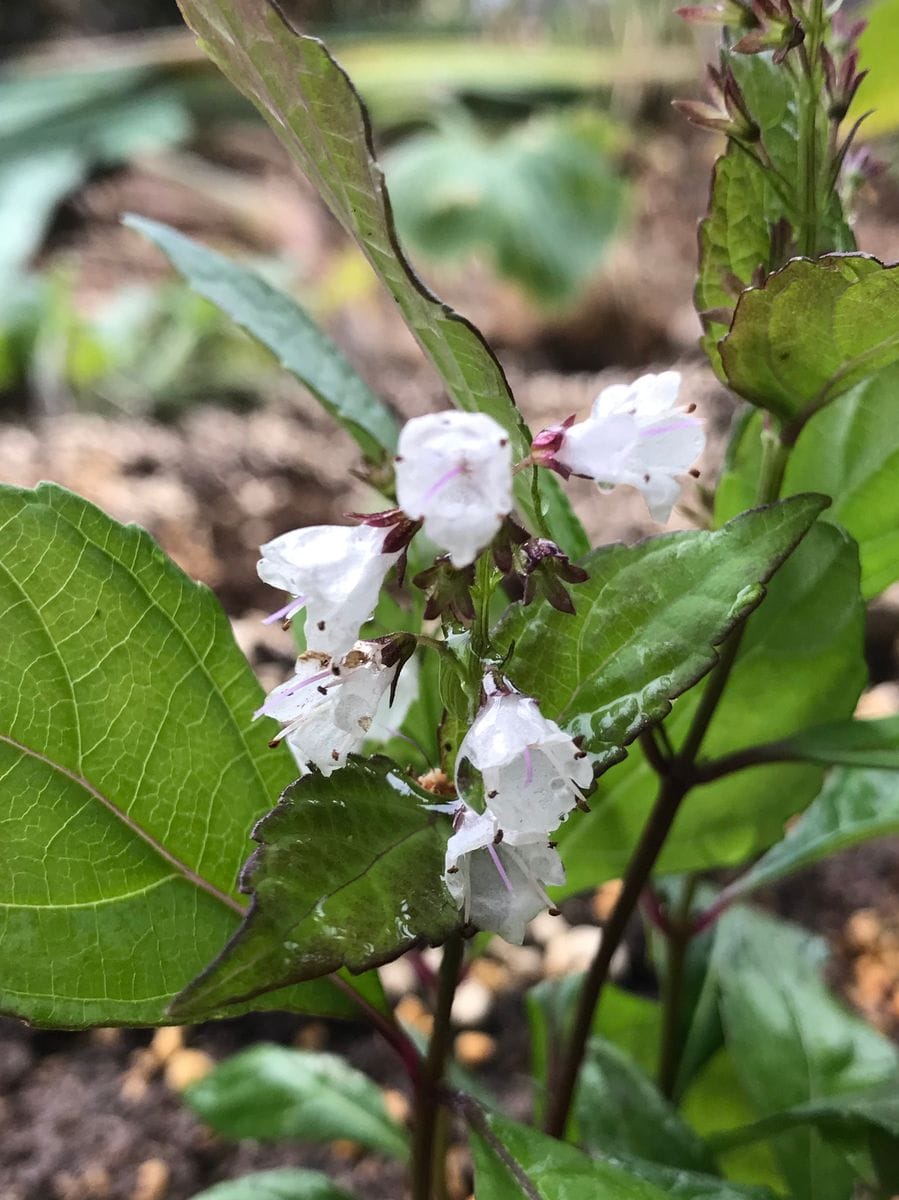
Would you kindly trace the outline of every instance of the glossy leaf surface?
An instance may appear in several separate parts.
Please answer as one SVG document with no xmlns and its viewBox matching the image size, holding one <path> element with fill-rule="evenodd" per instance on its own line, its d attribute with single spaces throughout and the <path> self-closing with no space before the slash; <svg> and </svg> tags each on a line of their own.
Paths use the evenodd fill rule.
<svg viewBox="0 0 899 1200">
<path fill-rule="evenodd" d="M 278 1045 L 261 1043 L 232 1056 L 185 1093 L 188 1105 L 218 1133 L 233 1139 L 250 1138 L 266 1141 L 288 1139 L 320 1143 L 344 1138 L 403 1160 L 408 1155 L 406 1132 L 388 1115 L 381 1090 L 364 1074 L 350 1066 L 339 1055 L 291 1049 Z"/>
<path fill-rule="evenodd" d="M 445 846 L 452 827 L 447 817 L 427 811 L 434 800 L 385 758 L 351 759 L 349 765 L 326 778 L 314 772 L 289 787 L 276 808 L 258 824 L 253 835 L 260 845 L 243 872 L 241 887 L 252 895 L 251 909 L 243 925 L 209 969 L 178 1000 L 172 1010 L 185 1019 L 206 1007 L 232 1004 L 289 983 L 316 978 L 346 966 L 356 973 L 392 960 L 419 941 L 442 942 L 459 924 L 460 916 L 442 880 Z"/>
<path fill-rule="evenodd" d="M 832 255 L 816 260 L 796 259 L 768 278 L 763 286 L 745 291 L 737 304 L 731 329 L 719 346 L 726 379 L 736 393 L 789 422 L 819 410 L 878 371 L 899 361 L 899 270 L 883 266 L 877 259 L 861 255 Z"/>
<path fill-rule="evenodd" d="M 285 1168 L 251 1174 L 219 1184 L 195 1196 L 192 1200 L 353 1200 L 349 1193 L 338 1187 L 325 1175 L 316 1171 Z"/>
<path fill-rule="evenodd" d="M 164 1021 L 167 1004 L 214 955 L 237 926 L 243 909 L 235 885 L 253 823 L 294 775 L 289 755 L 267 750 L 264 732 L 251 723 L 261 692 L 212 593 L 184 576 L 142 529 L 116 523 L 92 505 L 56 486 L 43 485 L 34 491 L 0 488 L 0 608 L 3 612 L 7 655 L 0 681 L 0 817 L 10 870 L 4 873 L 0 1008 L 41 1025 L 156 1024 Z M 276 1007 L 351 1016 L 356 1009 L 328 982 L 272 999 Z"/>
<path fill-rule="evenodd" d="M 375 159 L 368 119 L 354 86 L 320 40 L 297 33 L 272 0 L 179 0 L 181 11 L 206 51 L 232 83 L 253 102 L 343 226 L 357 241 L 442 378 L 452 400 L 461 410 L 487 412 L 508 432 L 516 457 L 524 457 L 530 449 L 530 435 L 514 403 L 501 367 L 477 329 L 432 295 L 414 274 L 397 242 L 382 171 Z M 556 480 L 544 472 L 540 486 L 554 535 L 571 554 L 582 554 L 587 547 L 583 531 Z M 535 515 L 530 480 L 526 471 L 516 482 L 516 501 L 531 519 Z"/>
<path fill-rule="evenodd" d="M 497 640 L 502 648 L 515 647 L 506 667 L 509 676 L 520 691 L 537 698 L 545 715 L 586 738 L 585 747 L 598 754 L 601 765 L 609 765 L 623 758 L 623 748 L 645 728 L 669 714 L 672 700 L 693 685 L 715 664 L 718 644 L 763 600 L 764 586 L 804 536 L 826 503 L 818 496 L 803 496 L 743 514 L 717 533 L 693 531 L 663 535 L 630 547 L 615 544 L 595 551 L 582 561 L 591 578 L 577 587 L 575 616 L 558 612 L 545 602 L 513 607 L 498 629 Z"/>
<path fill-rule="evenodd" d="M 326 410 L 346 428 L 367 458 L 377 461 L 394 452 L 398 433 L 396 420 L 383 402 L 369 388 L 331 340 L 318 327 L 294 299 L 271 286 L 255 272 L 158 222 L 128 215 L 124 223 L 153 240 L 192 287 L 273 352 L 283 366 L 298 378 L 314 395 Z"/>
</svg>

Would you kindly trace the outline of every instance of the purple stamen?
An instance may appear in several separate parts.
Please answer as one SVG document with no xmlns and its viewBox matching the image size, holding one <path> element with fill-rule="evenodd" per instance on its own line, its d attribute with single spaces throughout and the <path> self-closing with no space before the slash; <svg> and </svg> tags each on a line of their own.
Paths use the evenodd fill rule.
<svg viewBox="0 0 899 1200">
<path fill-rule="evenodd" d="M 278 699 L 292 696 L 304 688 L 326 679 L 330 680 L 332 685 L 340 680 L 334 680 L 330 669 L 315 674 L 303 680 L 299 683 L 278 693 Z M 274 715 L 265 713 L 271 696 L 269 696 L 263 705 L 254 714 L 254 719 L 258 719 L 260 715 Z"/>
<path fill-rule="evenodd" d="M 525 786 L 529 786 L 533 780 L 533 758 L 529 747 L 525 746 L 522 752 L 525 764 Z"/>
<path fill-rule="evenodd" d="M 505 870 L 495 846 L 491 843 L 487 848 L 490 855 L 504 885 L 507 890 L 511 893 L 514 889 L 510 879 Z"/>
<path fill-rule="evenodd" d="M 262 624 L 267 625 L 273 624 L 281 620 L 289 620 L 306 605 L 307 599 L 304 597 L 299 597 L 290 601 L 280 609 L 263 619 Z"/>
<path fill-rule="evenodd" d="M 655 425 L 645 429 L 642 432 L 642 436 L 647 437 L 661 436 L 670 433 L 677 432 L 683 429 L 690 427 L 694 424 L 694 420 L 687 417 L 679 419 L 675 419 L 662 424 Z"/>
<path fill-rule="evenodd" d="M 465 469 L 464 464 L 459 464 L 447 472 L 436 481 L 427 491 L 423 497 L 421 503 L 426 503 L 450 481 L 464 473 Z"/>
</svg>

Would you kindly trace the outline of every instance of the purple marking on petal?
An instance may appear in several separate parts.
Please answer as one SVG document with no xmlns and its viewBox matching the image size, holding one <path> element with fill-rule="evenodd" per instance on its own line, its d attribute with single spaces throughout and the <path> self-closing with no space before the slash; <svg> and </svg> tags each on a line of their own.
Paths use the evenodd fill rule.
<svg viewBox="0 0 899 1200">
<path fill-rule="evenodd" d="M 331 680 L 333 684 L 341 681 L 333 679 L 330 669 L 316 673 L 292 687 L 278 692 L 277 700 L 295 695 L 299 691 L 306 687 L 317 683 L 325 679 Z M 254 719 L 263 714 L 275 716 L 267 712 L 269 702 L 275 693 L 271 693 L 266 699 L 263 705 L 254 715 Z"/>
<path fill-rule="evenodd" d="M 463 464 L 459 464 L 451 469 L 442 476 L 430 487 L 422 498 L 421 504 L 426 503 L 450 481 L 464 473 L 465 468 Z"/>
<path fill-rule="evenodd" d="M 522 752 L 525 764 L 525 786 L 529 786 L 533 780 L 533 758 L 529 747 L 525 746 Z"/>
<path fill-rule="evenodd" d="M 491 843 L 487 848 L 490 855 L 504 885 L 507 890 L 511 893 L 514 889 L 510 879 L 501 861 L 495 846 Z"/>
<path fill-rule="evenodd" d="M 691 427 L 697 423 L 695 418 L 686 415 L 680 419 L 675 419 L 662 424 L 648 427 L 641 431 L 641 436 L 646 437 L 662 436 L 669 433 L 677 432 L 683 429 Z"/>
<path fill-rule="evenodd" d="M 267 625 L 273 624 L 283 619 L 290 619 L 306 605 L 307 599 L 303 596 L 292 600 L 280 609 L 263 619 L 262 624 Z"/>
</svg>

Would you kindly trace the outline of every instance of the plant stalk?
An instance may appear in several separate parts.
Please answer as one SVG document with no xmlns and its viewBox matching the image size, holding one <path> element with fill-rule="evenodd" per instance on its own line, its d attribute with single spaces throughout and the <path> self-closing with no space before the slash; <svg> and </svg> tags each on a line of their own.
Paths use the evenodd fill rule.
<svg viewBox="0 0 899 1200">
<path fill-rule="evenodd" d="M 662 998 L 663 1013 L 662 1036 L 658 1077 L 659 1090 L 669 1099 L 673 1098 L 680 1061 L 680 1031 L 686 958 L 693 934 L 691 914 L 698 879 L 698 875 L 691 875 L 685 883 L 680 903 L 674 918 L 667 921 L 666 942 L 666 967 Z"/>
<path fill-rule="evenodd" d="M 445 1176 L 445 1140 L 439 1136 L 439 1112 L 441 1105 L 441 1086 L 451 1038 L 451 1012 L 464 952 L 464 939 L 457 933 L 445 943 L 439 974 L 437 1003 L 434 1015 L 434 1025 L 427 1053 L 416 1088 L 416 1109 L 413 1136 L 412 1175 L 412 1200 L 434 1200 L 435 1192 L 434 1180 Z"/>
</svg>

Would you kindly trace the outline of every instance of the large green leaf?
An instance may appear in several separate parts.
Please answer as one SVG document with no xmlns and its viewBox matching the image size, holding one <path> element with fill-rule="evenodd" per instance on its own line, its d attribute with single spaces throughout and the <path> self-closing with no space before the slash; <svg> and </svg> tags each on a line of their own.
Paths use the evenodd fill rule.
<svg viewBox="0 0 899 1200">
<path fill-rule="evenodd" d="M 711 758 L 791 735 L 816 721 L 850 716 L 865 679 L 863 652 L 864 606 L 859 595 L 857 552 L 851 540 L 834 526 L 819 523 L 773 580 L 763 607 L 750 618 L 737 661 L 704 743 L 703 752 Z M 685 801 L 660 859 L 659 872 L 677 873 L 739 863 L 781 839 L 785 820 L 810 802 L 820 789 L 822 768 L 799 764 L 777 764 L 739 773 L 692 791 Z M 591 817 L 568 820 L 557 834 L 571 892 L 594 886 L 598 879 L 619 877 L 624 872 L 655 798 L 659 782 L 638 748 L 632 748 L 627 759 L 600 781 Z M 665 725 L 676 745 L 683 739 L 702 692 L 701 686 L 679 701 Z"/>
<path fill-rule="evenodd" d="M 899 578 L 899 489 L 894 485 L 899 472 L 899 366 L 891 366 L 849 391 L 809 421 L 803 430 L 788 460 L 784 485 L 786 494 L 812 490 L 832 496 L 833 502 L 824 519 L 843 525 L 859 544 L 862 570 L 862 593 L 870 600 Z M 716 494 L 715 510 L 717 522 L 725 521 L 752 503 L 759 473 L 762 414 L 755 414 L 742 430 Z"/>
<path fill-rule="evenodd" d="M 719 347 L 727 382 L 738 394 L 789 422 L 808 417 L 882 369 L 899 361 L 899 270 L 885 267 L 876 259 L 861 255 L 830 255 L 817 260 L 795 259 L 767 279 L 764 286 L 744 291 L 737 305 L 731 329 Z"/>
<path fill-rule="evenodd" d="M 397 242 L 382 171 L 375 159 L 368 117 L 351 82 L 320 40 L 296 33 L 273 0 L 179 0 L 182 13 L 220 69 L 257 107 L 341 223 L 356 240 L 397 303 L 404 318 L 437 369 L 454 403 L 463 410 L 486 412 L 508 431 L 516 455 L 523 458 L 530 450 L 530 435 L 516 407 L 502 369 L 478 330 L 431 294 L 414 274 Z M 584 533 L 555 478 L 545 471 L 539 482 L 553 533 L 570 553 L 580 554 L 587 548 Z M 531 520 L 535 510 L 527 471 L 516 480 L 516 499 Z"/>
<path fill-rule="evenodd" d="M 793 239 L 809 222 L 800 164 L 799 123 L 800 90 L 806 86 L 801 74 L 790 72 L 788 65 L 774 63 L 771 53 L 746 55 L 724 52 L 724 62 L 733 72 L 760 131 L 760 140 L 774 169 L 766 170 L 748 150 L 732 141 L 714 169 L 708 214 L 700 226 L 700 259 L 695 301 L 705 329 L 703 345 L 716 371 L 724 378 L 717 342 L 728 332 L 731 312 L 741 290 L 783 265 L 796 250 Z M 854 250 L 854 239 L 834 190 L 818 196 L 812 224 L 805 234 L 813 254 Z M 828 121 L 823 95 L 817 122 L 818 160 L 823 161 L 827 151 Z"/>
<path fill-rule="evenodd" d="M 184 1094 L 189 1106 L 220 1134 L 235 1139 L 325 1141 L 345 1138 L 403 1160 L 408 1156 L 408 1140 L 404 1131 L 387 1113 L 382 1092 L 366 1075 L 350 1066 L 338 1055 L 292 1049 L 264 1042 L 232 1056 Z"/>
<path fill-rule="evenodd" d="M 672 1104 L 663 1097 L 655 1085 L 629 1055 L 604 1039 L 594 1037 L 590 1040 L 580 1074 L 574 1110 L 580 1142 L 591 1152 L 626 1157 L 633 1156 L 671 1167 L 706 1173 L 714 1169 L 714 1163 L 699 1137 L 681 1118 Z"/>
<path fill-rule="evenodd" d="M 316 978 L 344 966 L 357 973 L 393 959 L 420 941 L 441 942 L 459 925 L 460 915 L 442 880 L 449 821 L 427 810 L 434 800 L 384 758 L 357 760 L 326 778 L 315 772 L 297 781 L 285 793 L 277 808 L 260 822 L 253 835 L 261 844 L 245 869 L 241 886 L 253 896 L 249 917 L 209 969 L 178 1000 L 171 1010 L 186 1019 L 208 1007 L 228 1005 L 289 983 Z"/>
<path fill-rule="evenodd" d="M 369 388 L 330 339 L 317 326 L 294 299 L 272 287 L 256 273 L 156 221 L 129 215 L 124 218 L 125 224 L 151 238 L 196 291 L 215 304 L 274 353 L 284 367 L 293 373 L 352 435 L 367 458 L 377 461 L 394 451 L 398 435 L 396 419 L 383 402 Z"/>
<path fill-rule="evenodd" d="M 842 721 L 809 728 L 798 733 L 779 744 L 786 756 L 822 764 L 861 768 L 865 767 L 888 771 L 899 770 L 899 716 L 879 719 Z"/>
<path fill-rule="evenodd" d="M 515 605 L 496 631 L 499 647 L 513 649 L 507 665 L 508 675 L 520 690 L 537 698 L 544 714 L 587 738 L 586 744 L 606 767 L 624 757 L 623 748 L 645 728 L 669 714 L 671 701 L 696 683 L 716 663 L 716 647 L 763 600 L 765 584 L 794 549 L 827 503 L 819 496 L 802 496 L 745 513 L 716 533 L 692 531 L 663 535 L 631 547 L 616 545 L 601 548 L 582 560 L 591 577 L 577 588 L 575 616 L 559 612 L 544 601 L 527 607 Z"/>
<path fill-rule="evenodd" d="M 896 1047 L 834 1001 L 823 983 L 822 972 L 827 953 L 825 943 L 794 926 L 745 909 L 734 909 L 720 921 L 715 956 L 727 1044 L 744 1086 L 762 1117 L 808 1103 L 899 1082 Z M 782 1133 L 774 1138 L 774 1149 L 796 1200 L 849 1200 L 854 1193 L 855 1173 L 840 1149 L 833 1147 L 823 1133 L 812 1125 Z"/>
<path fill-rule="evenodd" d="M 782 841 L 773 846 L 766 854 L 725 891 L 728 898 L 742 897 L 839 851 L 877 837 L 899 834 L 899 775 L 892 770 L 840 770 L 831 774 L 820 794 Z"/>
<path fill-rule="evenodd" d="M 661 1200 L 669 1194 L 617 1163 L 594 1160 L 573 1147 L 496 1114 L 482 1116 L 478 1130 L 472 1130 L 471 1137 L 475 1169 L 475 1189 L 477 1200 L 583 1200 Z"/>
<path fill-rule="evenodd" d="M 489 137 L 471 121 L 453 120 L 404 141 L 390 153 L 386 166 L 398 229 L 410 244 L 431 258 L 458 261 L 476 251 L 487 251 L 500 275 L 521 285 L 533 298 L 549 307 L 572 301 L 594 273 L 617 226 L 624 202 L 624 184 L 608 159 L 610 132 L 608 120 L 596 110 L 586 109 L 536 117 L 498 137 Z"/>
<path fill-rule="evenodd" d="M 353 1200 L 349 1193 L 338 1187 L 321 1172 L 286 1168 L 255 1173 L 219 1184 L 195 1196 L 192 1200 Z"/>
<path fill-rule="evenodd" d="M 629 1156 L 615 1155 L 610 1161 L 654 1185 L 672 1200 L 776 1200 L 776 1194 L 768 1188 L 735 1183 L 718 1176 L 665 1166 Z"/>
<path fill-rule="evenodd" d="M 2 886 L 0 1008 L 41 1025 L 152 1024 L 164 1022 L 167 1004 L 212 957 L 237 926 L 242 910 L 235 884 L 253 823 L 294 775 L 288 754 L 267 750 L 264 731 L 251 725 L 261 691 L 232 637 L 226 617 L 210 592 L 185 577 L 142 529 L 117 524 L 93 506 L 58 487 L 46 484 L 33 491 L 0 487 L 0 594 L 6 649 L 0 684 L 0 817 L 8 866 Z M 265 1005 L 352 1016 L 355 1006 L 324 980 Z"/>
</svg>

